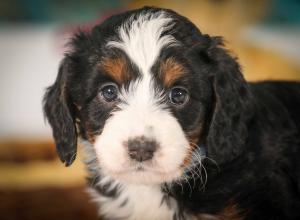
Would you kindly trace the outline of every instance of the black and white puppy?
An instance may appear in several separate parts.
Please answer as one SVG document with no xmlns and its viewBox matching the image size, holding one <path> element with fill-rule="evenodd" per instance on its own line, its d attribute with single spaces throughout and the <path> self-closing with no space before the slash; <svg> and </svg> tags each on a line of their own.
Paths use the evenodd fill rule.
<svg viewBox="0 0 300 220">
<path fill-rule="evenodd" d="M 89 32 L 80 32 L 74 36 L 70 43 L 71 47 L 62 61 L 56 81 L 46 92 L 44 100 L 44 111 L 53 131 L 59 157 L 67 166 L 71 165 L 76 156 L 78 135 L 83 142 L 87 165 L 89 172 L 90 193 L 99 206 L 100 219 L 172 220 L 217 219 L 234 220 L 300 220 L 300 83 L 276 82 L 247 83 L 241 74 L 239 64 L 223 49 L 222 38 L 204 35 L 187 19 L 170 10 L 148 7 L 114 15 L 101 24 L 96 26 Z"/>
</svg>

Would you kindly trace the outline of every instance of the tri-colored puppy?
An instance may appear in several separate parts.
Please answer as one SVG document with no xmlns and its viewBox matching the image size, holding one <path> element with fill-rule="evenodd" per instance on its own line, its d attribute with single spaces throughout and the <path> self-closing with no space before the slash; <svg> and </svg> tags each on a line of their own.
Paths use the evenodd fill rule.
<svg viewBox="0 0 300 220">
<path fill-rule="evenodd" d="M 59 157 L 69 167 L 76 157 L 77 141 L 78 136 L 83 141 L 86 154 L 86 162 L 90 175 L 90 192 L 95 201 L 99 204 L 101 219 L 170 220 L 219 219 L 230 220 L 300 220 L 300 83 L 279 82 L 247 83 L 241 74 L 239 65 L 222 46 L 222 38 L 204 35 L 187 19 L 170 10 L 147 7 L 111 17 L 88 32 L 81 32 L 74 36 L 70 43 L 71 47 L 62 62 L 55 83 L 47 90 L 44 101 L 44 110 L 53 131 Z"/>
</svg>

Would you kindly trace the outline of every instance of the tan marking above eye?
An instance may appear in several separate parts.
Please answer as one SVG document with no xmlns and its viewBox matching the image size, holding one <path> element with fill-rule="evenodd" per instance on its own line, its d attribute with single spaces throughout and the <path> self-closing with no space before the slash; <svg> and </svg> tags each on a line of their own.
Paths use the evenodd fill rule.
<svg viewBox="0 0 300 220">
<path fill-rule="evenodd" d="M 174 58 L 168 58 L 167 60 L 163 61 L 160 67 L 160 73 L 163 80 L 163 84 L 167 87 L 170 87 L 173 83 L 175 81 L 183 75 L 184 75 L 186 71 L 182 64 L 178 63 Z"/>
<path fill-rule="evenodd" d="M 100 65 L 100 69 L 101 67 L 105 72 L 107 74 L 112 77 L 115 81 L 121 84 L 122 83 L 129 79 L 128 66 L 128 65 L 125 59 L 123 58 L 105 58 L 101 61 Z"/>
</svg>

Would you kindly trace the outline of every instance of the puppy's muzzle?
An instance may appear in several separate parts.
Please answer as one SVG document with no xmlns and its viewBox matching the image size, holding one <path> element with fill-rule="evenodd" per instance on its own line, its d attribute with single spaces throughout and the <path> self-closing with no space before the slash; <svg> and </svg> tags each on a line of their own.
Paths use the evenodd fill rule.
<svg viewBox="0 0 300 220">
<path fill-rule="evenodd" d="M 143 136 L 142 137 L 138 137 L 130 139 L 125 144 L 126 147 L 127 145 L 129 157 L 133 160 L 137 161 L 138 162 L 143 162 L 152 159 L 155 151 L 156 151 L 158 147 L 158 143 L 154 140 Z"/>
</svg>

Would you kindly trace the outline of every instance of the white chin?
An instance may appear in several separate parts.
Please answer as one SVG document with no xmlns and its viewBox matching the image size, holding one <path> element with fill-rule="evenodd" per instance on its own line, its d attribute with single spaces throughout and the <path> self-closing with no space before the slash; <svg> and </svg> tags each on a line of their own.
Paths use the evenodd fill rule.
<svg viewBox="0 0 300 220">
<path fill-rule="evenodd" d="M 127 171 L 115 172 L 111 172 L 109 171 L 104 173 L 114 178 L 115 179 L 125 182 L 136 184 L 159 184 L 169 182 L 171 182 L 177 179 L 179 179 L 182 174 L 182 172 L 179 168 L 178 170 L 170 172 L 160 172 L 144 170 L 135 170 Z"/>
</svg>

